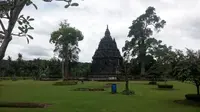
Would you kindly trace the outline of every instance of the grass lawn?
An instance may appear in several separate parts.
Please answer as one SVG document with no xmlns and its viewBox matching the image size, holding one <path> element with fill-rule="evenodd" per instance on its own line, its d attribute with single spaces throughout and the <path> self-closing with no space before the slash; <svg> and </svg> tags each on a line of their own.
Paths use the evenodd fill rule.
<svg viewBox="0 0 200 112">
<path fill-rule="evenodd" d="M 34 102 L 49 103 L 54 104 L 47 108 L 42 108 L 37 109 L 33 108 L 32 109 L 24 108 L 0 108 L 0 112 L 200 112 L 200 107 L 196 107 L 183 105 L 174 103 L 173 100 L 178 100 L 185 99 L 184 95 L 188 93 L 196 93 L 195 86 L 179 82 L 167 82 L 174 85 L 175 90 L 168 91 L 164 90 L 156 90 L 157 86 L 145 85 L 149 82 L 142 82 L 138 81 L 130 82 L 130 88 L 136 92 L 136 95 L 128 96 L 123 95 L 119 94 L 114 95 L 109 93 L 111 88 L 105 89 L 107 90 L 102 92 L 82 91 L 73 91 L 71 90 L 80 87 L 101 87 L 107 83 L 105 82 L 85 82 L 85 84 L 78 83 L 78 85 L 70 86 L 53 86 L 53 82 L 29 81 L 0 81 L 0 101 L 5 101 L 28 102 Z M 124 88 L 124 83 L 120 83 L 117 88 L 120 93 Z"/>
</svg>

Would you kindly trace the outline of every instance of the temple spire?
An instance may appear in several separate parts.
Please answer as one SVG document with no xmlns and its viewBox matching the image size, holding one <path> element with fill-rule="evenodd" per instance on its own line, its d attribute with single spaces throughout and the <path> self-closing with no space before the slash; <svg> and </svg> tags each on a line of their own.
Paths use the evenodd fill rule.
<svg viewBox="0 0 200 112">
<path fill-rule="evenodd" d="M 105 35 L 106 37 L 110 37 L 110 32 L 107 24 L 107 30 L 106 28 Z"/>
</svg>

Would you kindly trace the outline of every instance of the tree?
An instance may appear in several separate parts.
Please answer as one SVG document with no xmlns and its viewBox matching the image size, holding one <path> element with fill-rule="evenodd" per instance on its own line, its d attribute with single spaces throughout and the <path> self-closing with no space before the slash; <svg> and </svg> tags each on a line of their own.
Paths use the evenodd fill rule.
<svg viewBox="0 0 200 112">
<path fill-rule="evenodd" d="M 0 33 L 0 61 L 4 58 L 6 50 L 9 44 L 13 37 L 25 37 L 27 38 L 27 42 L 29 43 L 29 39 L 33 39 L 34 38 L 30 35 L 28 33 L 29 30 L 33 30 L 34 29 L 31 25 L 30 22 L 34 20 L 34 19 L 29 16 L 25 17 L 23 16 L 25 15 L 20 15 L 21 12 L 24 8 L 26 6 L 33 5 L 37 10 L 37 6 L 30 0 L 3 0 L 5 1 L 0 1 L 0 24 L 1 28 Z M 72 0 L 55 0 L 58 1 L 64 1 L 68 4 L 65 5 L 65 8 L 67 8 L 70 6 L 78 6 L 78 4 L 76 3 L 72 3 Z M 18 26 L 19 32 L 17 33 L 13 33 L 13 29 Z M 52 0 L 42 0 L 45 2 L 52 2 Z M 7 22 L 3 22 L 4 19 Z M 15 24 L 18 23 L 18 25 Z M 8 25 L 7 26 L 7 27 L 4 26 Z"/>
<path fill-rule="evenodd" d="M 54 52 L 57 52 L 62 60 L 62 64 L 63 76 L 64 79 L 68 79 L 68 75 L 69 75 L 71 70 L 70 63 L 78 60 L 78 55 L 80 51 L 80 49 L 78 47 L 78 41 L 84 40 L 83 39 L 83 37 L 82 32 L 75 28 L 70 26 L 66 21 L 60 23 L 60 28 L 56 31 L 55 31 L 51 34 L 50 43 L 53 43 L 55 46 Z"/>
<path fill-rule="evenodd" d="M 155 31 L 159 32 L 164 26 L 166 23 L 166 21 L 161 19 L 160 17 L 156 15 L 155 8 L 153 7 L 148 7 L 145 12 L 145 13 L 140 16 L 135 20 L 133 20 L 132 24 L 133 25 L 129 27 L 130 30 L 128 36 L 130 39 L 131 37 L 133 38 L 129 41 L 127 40 L 123 49 L 123 51 L 130 51 L 130 52 L 134 58 L 136 55 L 139 59 L 141 64 L 141 75 L 144 75 L 145 73 L 145 58 L 148 51 L 149 50 L 154 47 L 156 47 L 163 41 L 158 41 L 154 38 L 152 38 L 152 34 L 153 36 L 154 32 Z M 152 29 L 154 28 L 154 30 Z"/>
<path fill-rule="evenodd" d="M 179 60 L 174 69 L 174 74 L 178 80 L 185 82 L 183 81 L 189 81 L 191 82 L 196 86 L 197 90 L 197 95 L 200 95 L 200 89 L 199 91 L 200 83 L 200 50 L 196 51 L 190 50 L 192 49 L 187 49 L 186 55 L 183 58 L 183 55 L 182 55 L 176 58 L 180 59 Z"/>
<path fill-rule="evenodd" d="M 123 72 L 125 75 L 125 89 L 122 93 L 126 95 L 130 95 L 135 93 L 134 92 L 130 90 L 129 89 L 129 81 L 128 76 L 129 66 L 128 66 L 130 62 L 130 53 L 131 52 L 128 51 L 124 52 L 123 57 L 124 58 L 123 61 Z"/>
<path fill-rule="evenodd" d="M 61 64 L 60 60 L 54 57 L 52 58 L 51 58 L 48 64 L 49 71 L 48 74 L 49 72 L 49 77 L 53 77 L 60 78 L 62 77 L 61 68 Z"/>
<path fill-rule="evenodd" d="M 22 63 L 23 65 L 23 58 L 22 60 L 23 57 L 21 53 L 18 53 L 18 58 L 16 62 L 15 71 L 16 75 L 14 76 L 18 75 L 16 76 L 20 76 L 23 70 Z"/>
<path fill-rule="evenodd" d="M 147 72 L 151 77 L 151 78 L 155 79 L 152 81 L 156 81 L 156 79 L 162 76 L 165 80 L 166 82 L 167 80 L 169 75 L 172 71 L 172 64 L 174 60 L 174 51 L 173 53 L 172 48 L 171 46 L 167 47 L 167 45 L 160 45 L 162 44 L 158 45 L 158 47 L 156 47 L 150 51 L 151 53 L 154 57 L 156 61 L 157 62 L 153 64 Z"/>
</svg>

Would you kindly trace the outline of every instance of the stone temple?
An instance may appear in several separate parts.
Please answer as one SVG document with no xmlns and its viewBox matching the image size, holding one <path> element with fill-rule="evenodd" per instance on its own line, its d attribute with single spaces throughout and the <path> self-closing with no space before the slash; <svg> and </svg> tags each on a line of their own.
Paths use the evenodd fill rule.
<svg viewBox="0 0 200 112">
<path fill-rule="evenodd" d="M 90 76 L 92 79 L 101 80 L 118 79 L 120 73 L 119 71 L 121 70 L 123 62 L 123 59 L 118 48 L 117 49 L 117 44 L 115 40 L 115 39 L 112 38 L 107 24 L 107 29 L 106 29 L 104 37 L 101 39 L 97 49 L 94 54 L 92 58 L 93 59 L 91 67 L 91 72 Z"/>
</svg>

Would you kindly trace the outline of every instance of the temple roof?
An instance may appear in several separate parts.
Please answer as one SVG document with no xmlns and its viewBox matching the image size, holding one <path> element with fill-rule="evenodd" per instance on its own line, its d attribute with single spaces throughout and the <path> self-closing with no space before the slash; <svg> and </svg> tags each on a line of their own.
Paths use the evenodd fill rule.
<svg viewBox="0 0 200 112">
<path fill-rule="evenodd" d="M 122 58 L 119 50 L 117 47 L 117 45 L 115 39 L 112 39 L 108 26 L 107 24 L 107 26 L 104 37 L 102 38 L 99 44 L 98 48 L 95 52 L 94 57 L 93 55 L 93 59 L 98 58 Z"/>
</svg>

